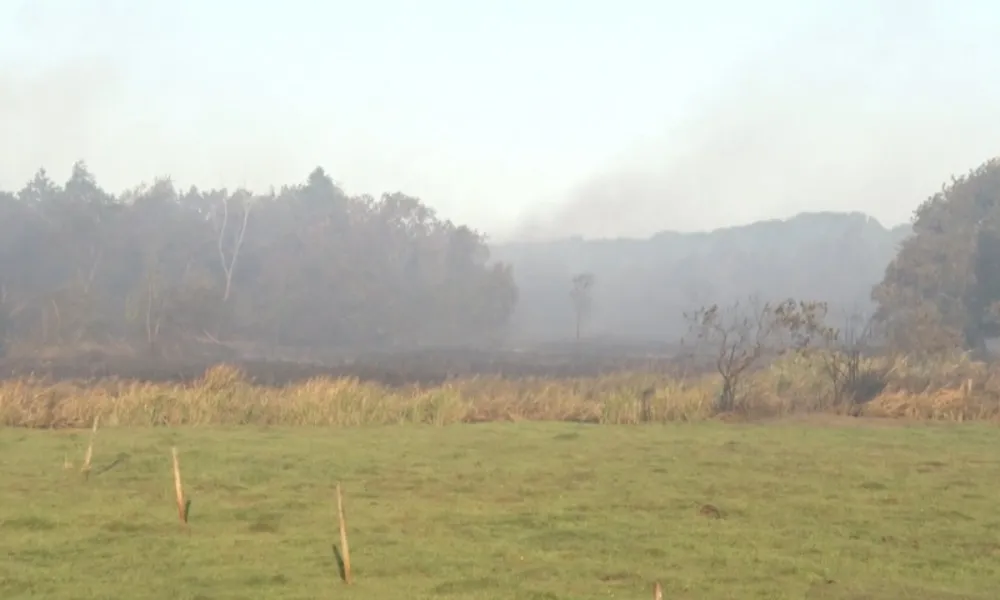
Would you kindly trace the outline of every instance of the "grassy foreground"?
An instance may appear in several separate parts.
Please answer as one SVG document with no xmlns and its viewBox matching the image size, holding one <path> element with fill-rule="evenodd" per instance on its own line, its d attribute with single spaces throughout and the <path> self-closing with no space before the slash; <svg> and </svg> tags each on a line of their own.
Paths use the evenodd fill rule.
<svg viewBox="0 0 1000 600">
<path fill-rule="evenodd" d="M 854 426 L 793 422 L 733 426 L 715 423 L 633 427 L 602 427 L 563 423 L 497 423 L 438 427 L 408 426 L 337 429 L 261 427 L 110 429 L 97 432 L 92 474 L 86 482 L 78 471 L 90 432 L 0 428 L 0 536 L 6 557 L 0 564 L 0 598 L 302 598 L 517 598 L 534 599 L 651 598 L 653 581 L 661 581 L 665 598 L 928 599 L 993 598 L 1000 578 L 1000 434 L 988 425 L 876 425 L 854 418 Z M 338 539 L 334 491 L 337 480 L 344 486 L 354 585 L 340 583 L 333 548 Z M 191 506 L 190 529 L 180 527 L 174 503 L 170 448 L 176 445 Z"/>
</svg>

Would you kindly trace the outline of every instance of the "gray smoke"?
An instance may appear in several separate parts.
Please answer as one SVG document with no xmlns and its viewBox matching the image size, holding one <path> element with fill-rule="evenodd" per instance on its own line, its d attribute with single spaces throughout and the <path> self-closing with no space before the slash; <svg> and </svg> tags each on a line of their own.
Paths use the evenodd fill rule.
<svg viewBox="0 0 1000 600">
<path fill-rule="evenodd" d="M 916 207 L 954 174 L 963 173 L 1000 152 L 1000 119 L 996 119 L 1000 85 L 982 74 L 989 72 L 997 49 L 973 42 L 992 28 L 1000 30 L 997 13 L 950 15 L 945 20 L 930 2 L 880 4 L 884 11 L 876 21 L 854 22 L 847 17 L 822 22 L 748 64 L 741 79 L 728 82 L 699 105 L 695 117 L 675 128 L 663 131 L 654 144 L 629 150 L 625 158 L 580 183 L 556 206 L 524 214 L 513 238 L 645 236 L 664 229 L 691 231 L 786 216 L 807 210 L 862 210 L 891 226 L 908 219 Z"/>
<path fill-rule="evenodd" d="M 87 158 L 89 152 L 101 143 L 115 114 L 115 100 L 120 81 L 113 64 L 97 59 L 82 59 L 33 70 L 0 68 L 0 188 L 17 189 L 25 183 L 24 175 L 44 166 L 60 169 L 59 177 L 67 175 L 73 162 Z"/>
</svg>

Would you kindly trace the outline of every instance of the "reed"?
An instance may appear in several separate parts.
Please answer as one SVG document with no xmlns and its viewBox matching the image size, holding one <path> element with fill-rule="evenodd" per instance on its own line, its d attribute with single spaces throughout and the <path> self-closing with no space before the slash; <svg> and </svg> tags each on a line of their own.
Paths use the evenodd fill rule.
<svg viewBox="0 0 1000 600">
<path fill-rule="evenodd" d="M 469 377 L 434 386 L 391 387 L 352 378 L 316 378 L 280 387 L 254 386 L 240 369 L 222 365 L 210 368 L 201 379 L 186 383 L 157 383 L 113 379 L 84 382 L 49 382 L 30 378 L 0 382 L 0 425 L 31 428 L 84 428 L 99 421 L 107 426 L 223 425 L 346 426 L 418 423 L 435 425 L 491 421 L 561 421 L 614 424 L 704 420 L 718 416 L 714 405 L 720 389 L 719 379 L 711 375 L 683 378 L 648 372 L 624 372 L 572 379 Z M 879 417 L 953 421 L 1000 420 L 1000 371 L 988 364 L 971 361 L 966 357 L 920 363 L 904 357 L 871 360 L 863 367 L 881 378 L 877 394 L 854 406 L 835 396 L 835 387 L 824 371 L 820 356 L 790 356 L 746 377 L 736 416 L 758 418 L 821 412 Z"/>
</svg>

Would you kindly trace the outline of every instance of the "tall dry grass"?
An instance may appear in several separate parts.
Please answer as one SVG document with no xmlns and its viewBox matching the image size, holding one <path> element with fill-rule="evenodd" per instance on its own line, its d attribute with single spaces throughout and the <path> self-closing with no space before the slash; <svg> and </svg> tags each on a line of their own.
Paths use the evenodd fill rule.
<svg viewBox="0 0 1000 600">
<path fill-rule="evenodd" d="M 0 383 L 0 425 L 37 428 L 87 428 L 97 417 L 104 426 L 238 425 L 242 424 L 342 426 L 413 423 L 440 424 L 489 421 L 546 420 L 615 424 L 701 420 L 715 416 L 714 404 L 721 385 L 716 376 L 680 379 L 657 373 L 626 373 L 570 380 L 470 378 L 432 387 L 391 388 L 354 379 L 315 379 L 279 388 L 252 385 L 240 370 L 222 364 L 208 370 L 200 380 L 185 384 L 158 384 L 136 381 L 108 380 L 89 383 L 48 383 L 33 378 Z M 814 412 L 850 413 L 872 416 L 960 421 L 1000 419 L 1000 368 L 964 357 L 920 363 L 905 358 L 874 359 L 863 366 L 884 376 L 884 389 L 873 399 L 855 407 L 833 398 L 833 383 L 823 368 L 821 357 L 796 355 L 747 376 L 739 412 L 746 417 L 768 417 Z"/>
</svg>

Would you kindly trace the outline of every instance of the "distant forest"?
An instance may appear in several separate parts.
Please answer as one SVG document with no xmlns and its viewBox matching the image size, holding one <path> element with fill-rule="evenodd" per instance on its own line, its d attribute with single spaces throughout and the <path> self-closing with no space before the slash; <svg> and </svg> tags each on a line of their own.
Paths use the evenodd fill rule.
<svg viewBox="0 0 1000 600">
<path fill-rule="evenodd" d="M 496 257 L 513 265 L 520 297 L 510 327 L 520 339 L 550 340 L 572 336 L 575 316 L 569 297 L 572 276 L 584 272 L 593 275 L 591 304 L 584 329 L 588 338 L 617 338 L 678 340 L 685 332 L 684 312 L 710 303 L 729 304 L 752 296 L 771 301 L 790 297 L 828 302 L 831 318 L 872 313 L 871 290 L 880 281 L 903 240 L 912 231 L 908 224 L 887 230 L 873 218 L 859 213 L 806 213 L 787 220 L 771 220 L 704 233 L 663 232 L 645 240 L 568 240 L 506 244 L 494 248 Z"/>
<path fill-rule="evenodd" d="M 0 349 L 8 355 L 34 355 L 91 348 L 157 356 L 233 353 L 261 357 L 336 350 L 351 352 L 434 346 L 493 347 L 576 339 L 672 343 L 684 334 L 683 312 L 712 303 L 727 304 L 753 294 L 765 300 L 791 298 L 829 302 L 830 315 L 872 314 L 896 343 L 919 349 L 980 348 L 1000 331 L 1000 165 L 991 160 L 928 197 L 915 211 L 913 223 L 888 229 L 864 214 L 813 213 L 703 233 L 664 232 L 645 240 L 567 240 L 489 245 L 484 234 L 441 217 L 419 199 L 401 193 L 349 196 L 319 167 L 301 183 L 262 194 L 240 189 L 179 189 L 166 177 L 115 196 L 104 190 L 82 162 L 75 164 L 68 182 L 54 182 L 43 169 L 18 192 L 0 192 Z"/>
<path fill-rule="evenodd" d="M 442 219 L 417 199 L 401 194 L 348 197 L 320 167 L 302 183 L 259 196 L 244 190 L 178 190 L 169 179 L 160 179 L 115 197 L 103 190 L 84 163 L 77 163 L 65 185 L 57 184 L 42 169 L 20 192 L 0 194 L 0 324 L 7 351 L 96 345 L 109 348 L 119 345 L 159 354 L 188 353 L 199 347 L 214 351 L 231 343 L 268 347 L 313 348 L 346 347 L 363 349 L 420 343 L 453 343 L 464 339 L 493 340 L 504 332 L 518 295 L 510 267 L 492 262 L 482 234 Z"/>
</svg>

